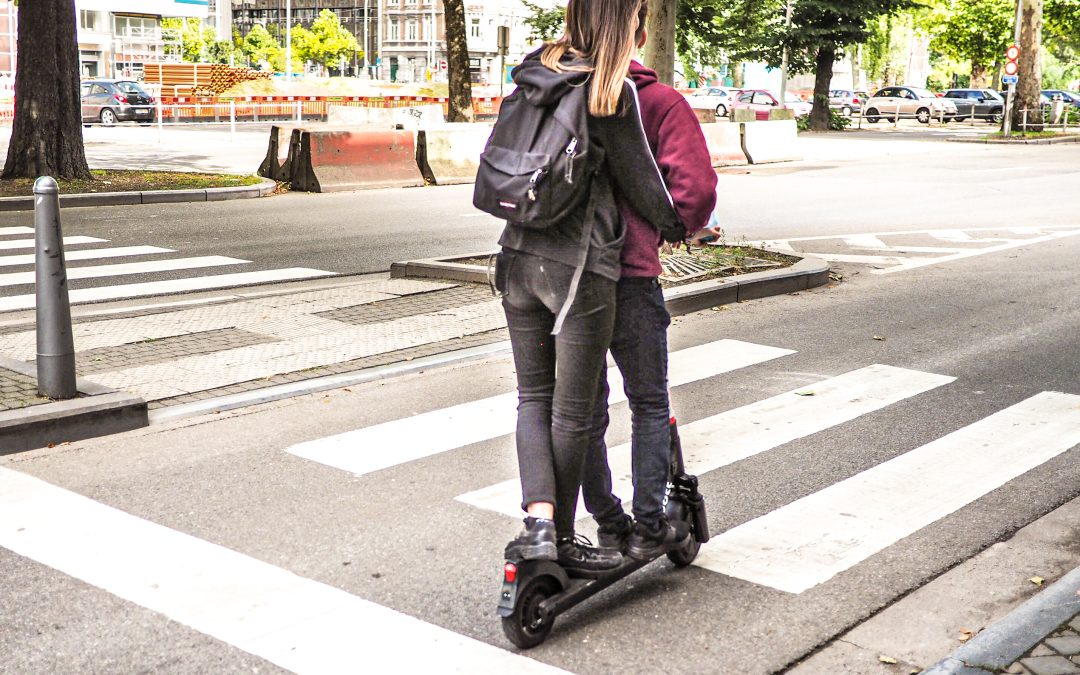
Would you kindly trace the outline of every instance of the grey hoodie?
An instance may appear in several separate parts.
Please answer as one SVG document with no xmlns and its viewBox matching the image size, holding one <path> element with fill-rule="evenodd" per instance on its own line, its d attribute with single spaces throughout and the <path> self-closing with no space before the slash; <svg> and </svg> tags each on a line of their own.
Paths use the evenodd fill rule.
<svg viewBox="0 0 1080 675">
<path fill-rule="evenodd" d="M 599 165 L 592 180 L 591 197 L 595 204 L 591 236 L 585 269 L 616 282 L 620 276 L 620 254 L 625 234 L 625 226 L 616 204 L 612 184 L 616 184 L 637 213 L 659 228 L 669 228 L 680 222 L 652 159 L 633 98 L 634 88 L 628 82 L 620 99 L 619 114 L 601 118 L 588 116 L 589 148 Z M 499 240 L 501 246 L 574 266 L 578 263 L 581 238 L 589 208 L 585 202 L 555 226 L 541 230 L 524 228 L 508 222 Z M 552 103 L 564 96 L 581 96 L 583 109 L 587 104 L 587 73 L 571 71 L 554 72 L 540 63 L 539 50 L 528 56 L 512 73 L 517 88 L 502 105 L 515 105 L 514 97 L 524 97 L 535 106 Z M 572 60 L 566 56 L 563 63 L 572 64 Z"/>
</svg>

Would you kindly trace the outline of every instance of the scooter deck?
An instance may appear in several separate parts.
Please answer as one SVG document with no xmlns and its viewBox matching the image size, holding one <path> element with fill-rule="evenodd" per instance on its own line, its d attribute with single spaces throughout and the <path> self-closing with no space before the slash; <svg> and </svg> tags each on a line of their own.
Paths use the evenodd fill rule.
<svg viewBox="0 0 1080 675">
<path fill-rule="evenodd" d="M 544 600 L 540 605 L 541 612 L 549 616 L 558 615 L 633 573 L 666 554 L 666 552 L 646 560 L 637 560 L 625 555 L 622 563 L 616 568 L 590 573 L 566 570 L 570 578 L 569 583 L 562 591 Z"/>
</svg>

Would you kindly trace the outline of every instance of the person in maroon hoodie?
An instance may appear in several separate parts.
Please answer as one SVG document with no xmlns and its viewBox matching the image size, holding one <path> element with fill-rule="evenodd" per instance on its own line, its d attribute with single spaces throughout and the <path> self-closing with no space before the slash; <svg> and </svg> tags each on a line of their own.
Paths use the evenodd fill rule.
<svg viewBox="0 0 1080 675">
<path fill-rule="evenodd" d="M 667 382 L 667 329 L 670 323 L 658 277 L 662 271 L 659 259 L 661 233 L 632 209 L 623 194 L 616 193 L 616 200 L 627 229 L 621 256 L 621 277 L 618 283 L 615 325 L 610 351 L 622 374 L 632 416 L 633 522 L 623 510 L 620 499 L 613 494 L 604 435 L 608 425 L 606 372 L 601 375 L 582 487 L 585 505 L 599 524 L 599 546 L 617 549 L 635 559 L 651 559 L 684 543 L 690 534 L 686 522 L 668 523 L 662 506 L 667 480 L 670 446 L 670 410 Z M 636 86 L 645 135 L 675 209 L 694 244 L 718 237 L 719 231 L 708 227 L 715 205 L 717 179 L 697 116 L 683 96 L 671 87 L 659 83 L 655 72 L 632 60 L 629 73 Z M 639 47 L 645 43 L 644 16 L 640 17 Z"/>
</svg>

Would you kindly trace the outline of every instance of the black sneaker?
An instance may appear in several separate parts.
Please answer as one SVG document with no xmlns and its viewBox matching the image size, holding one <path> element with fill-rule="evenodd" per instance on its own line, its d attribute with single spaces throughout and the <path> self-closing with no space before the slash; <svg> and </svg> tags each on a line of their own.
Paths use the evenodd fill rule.
<svg viewBox="0 0 1080 675">
<path fill-rule="evenodd" d="M 558 563 L 569 572 L 594 572 L 612 569 L 619 566 L 622 561 L 622 556 L 618 551 L 604 548 L 593 547 L 590 541 L 577 534 L 574 538 L 564 538 L 559 540 L 557 548 L 558 554 Z"/>
<path fill-rule="evenodd" d="M 507 544 L 504 554 L 507 560 L 557 560 L 559 557 L 556 544 L 555 521 L 530 517 L 525 517 L 524 522 L 524 527 L 517 537 Z"/>
<path fill-rule="evenodd" d="M 617 519 L 600 524 L 598 528 L 598 544 L 600 548 L 616 550 L 625 554 L 628 540 L 632 530 L 633 521 L 630 516 L 624 513 Z"/>
<path fill-rule="evenodd" d="M 657 529 L 652 530 L 640 522 L 635 522 L 627 544 L 627 554 L 637 560 L 650 560 L 689 543 L 690 533 L 689 525 L 684 521 L 680 520 L 672 522 L 661 521 Z"/>
</svg>

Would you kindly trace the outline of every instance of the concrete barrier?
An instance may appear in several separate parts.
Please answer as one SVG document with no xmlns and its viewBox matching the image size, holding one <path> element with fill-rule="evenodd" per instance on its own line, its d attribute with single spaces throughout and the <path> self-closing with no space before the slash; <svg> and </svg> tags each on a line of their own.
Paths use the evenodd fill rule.
<svg viewBox="0 0 1080 675">
<path fill-rule="evenodd" d="M 731 121 L 736 122 L 752 122 L 757 119 L 757 115 L 756 111 L 748 108 L 736 108 L 731 110 L 729 114 Z"/>
<path fill-rule="evenodd" d="M 378 108 L 338 105 L 330 104 L 327 109 L 327 124 L 348 126 L 365 125 L 382 125 L 390 128 L 399 124 L 408 129 L 415 129 L 443 123 L 445 122 L 442 106 L 438 104 L 420 104 L 408 107 L 386 108 Z"/>
<path fill-rule="evenodd" d="M 473 123 L 453 123 L 423 128 L 417 132 L 417 160 L 422 174 L 429 183 L 441 185 L 474 182 L 479 165 L 479 158 L 485 147 L 493 125 Z"/>
<path fill-rule="evenodd" d="M 768 121 L 783 120 L 795 120 L 795 110 L 788 108 L 776 108 L 768 111 Z"/>
<path fill-rule="evenodd" d="M 703 124 L 716 122 L 717 118 L 714 110 L 710 109 L 692 108 L 699 122 Z"/>
<path fill-rule="evenodd" d="M 742 147 L 742 123 L 724 122 L 702 125 L 702 129 L 710 155 L 713 167 L 744 165 L 749 163 Z"/>
<path fill-rule="evenodd" d="M 281 182 L 291 182 L 291 141 L 295 125 L 272 125 L 270 131 L 267 153 L 257 171 L 257 175 Z"/>
<path fill-rule="evenodd" d="M 419 170 L 416 159 L 416 134 L 412 131 L 368 127 L 347 129 L 329 129 L 306 128 L 301 131 L 294 153 L 292 184 L 293 189 L 314 192 L 333 192 L 375 187 L 396 187 L 419 186 L 425 182 Z"/>
<path fill-rule="evenodd" d="M 751 164 L 801 160 L 802 156 L 797 151 L 797 128 L 795 120 L 783 120 L 781 121 L 756 121 L 743 124 L 742 143 L 743 152 Z"/>
</svg>

